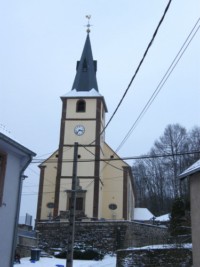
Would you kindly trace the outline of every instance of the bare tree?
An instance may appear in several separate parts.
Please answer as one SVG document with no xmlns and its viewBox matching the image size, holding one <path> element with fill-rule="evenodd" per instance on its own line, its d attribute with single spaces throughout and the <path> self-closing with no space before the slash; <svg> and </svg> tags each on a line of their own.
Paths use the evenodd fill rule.
<svg viewBox="0 0 200 267">
<path fill-rule="evenodd" d="M 165 128 L 164 133 L 158 140 L 157 139 L 149 153 L 150 158 L 137 160 L 133 165 L 133 172 L 136 182 L 137 197 L 136 204 L 141 207 L 148 207 L 153 212 L 159 214 L 167 212 L 171 209 L 171 204 L 174 199 L 181 196 L 187 198 L 189 190 L 186 179 L 181 185 L 177 176 L 200 157 L 200 153 L 192 154 L 188 153 L 192 151 L 200 151 L 200 127 L 194 127 L 191 132 L 187 132 L 185 128 L 178 124 L 169 125 Z M 163 157 L 154 157 L 157 155 L 166 155 Z"/>
<path fill-rule="evenodd" d="M 189 133 L 188 140 L 189 146 L 189 150 L 192 151 L 200 151 L 200 127 L 195 126 Z M 191 161 L 197 161 L 200 157 L 200 153 L 196 153 L 190 156 Z"/>
<path fill-rule="evenodd" d="M 178 124 L 174 124 L 176 125 L 169 125 L 165 128 L 164 135 L 160 137 L 158 141 L 155 141 L 154 145 L 156 153 L 163 154 L 171 154 L 172 156 L 163 159 L 164 166 L 166 166 L 168 170 L 171 177 L 170 179 L 172 184 L 173 193 L 173 197 L 178 197 L 180 194 L 180 190 L 179 181 L 177 177 L 181 170 L 180 171 L 179 153 L 187 152 L 188 150 L 187 139 L 188 141 L 186 129 Z"/>
</svg>

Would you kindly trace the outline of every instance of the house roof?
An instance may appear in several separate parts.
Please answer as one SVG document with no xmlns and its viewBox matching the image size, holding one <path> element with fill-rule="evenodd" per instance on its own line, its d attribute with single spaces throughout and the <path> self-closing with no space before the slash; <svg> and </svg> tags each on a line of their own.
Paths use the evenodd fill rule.
<svg viewBox="0 0 200 267">
<path fill-rule="evenodd" d="M 183 179 L 194 174 L 195 173 L 200 172 L 200 160 L 199 160 L 196 162 L 188 168 L 178 176 L 179 178 Z"/>
<path fill-rule="evenodd" d="M 72 88 L 72 90 L 81 91 L 90 91 L 91 89 L 95 89 L 98 93 L 98 87 L 96 78 L 97 62 L 93 60 L 93 58 L 90 40 L 89 34 L 88 32 L 86 39 L 82 54 L 80 61 L 77 62 L 77 70 L 74 82 Z"/>
<path fill-rule="evenodd" d="M 134 216 L 133 220 L 142 221 L 146 221 L 150 220 L 155 216 L 146 208 L 134 208 Z"/>
<path fill-rule="evenodd" d="M 164 214 L 166 215 L 162 215 L 160 216 L 155 218 L 155 221 L 159 221 L 162 222 L 160 221 L 166 222 L 170 220 L 170 214 Z"/>
</svg>

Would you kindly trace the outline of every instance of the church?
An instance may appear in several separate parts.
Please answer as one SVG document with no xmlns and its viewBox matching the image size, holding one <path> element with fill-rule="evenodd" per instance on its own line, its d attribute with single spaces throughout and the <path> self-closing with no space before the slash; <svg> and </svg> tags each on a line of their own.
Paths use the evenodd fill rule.
<svg viewBox="0 0 200 267">
<path fill-rule="evenodd" d="M 97 61 L 93 60 L 89 31 L 88 30 L 80 61 L 77 62 L 75 79 L 71 90 L 65 95 L 61 96 L 62 106 L 59 147 L 53 154 L 39 165 L 40 171 L 40 178 L 36 221 L 39 222 L 60 219 L 68 220 L 69 216 L 69 212 L 72 199 L 72 188 L 74 173 L 76 171 L 76 199 L 75 212 L 76 220 L 132 220 L 135 203 L 134 182 L 131 167 L 117 155 L 105 141 L 105 115 L 108 111 L 104 97 L 99 92 L 96 75 L 97 67 Z"/>
</svg>

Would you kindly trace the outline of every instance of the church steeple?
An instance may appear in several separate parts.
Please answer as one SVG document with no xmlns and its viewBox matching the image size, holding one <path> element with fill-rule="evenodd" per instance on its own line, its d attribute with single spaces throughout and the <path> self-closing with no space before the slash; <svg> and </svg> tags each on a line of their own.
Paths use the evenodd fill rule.
<svg viewBox="0 0 200 267">
<path fill-rule="evenodd" d="M 103 132 L 105 124 L 105 114 L 107 110 L 106 104 L 104 98 L 98 91 L 96 76 L 96 61 L 93 60 L 89 34 L 91 26 L 88 21 L 87 30 L 87 35 L 80 61 L 77 64 L 77 70 L 72 89 L 61 97 L 62 103 L 62 114 L 61 118 L 59 148 L 46 160 L 40 165 L 41 171 L 40 180 L 40 184 L 37 213 L 37 221 L 49 220 L 48 214 L 52 213 L 54 218 L 63 217 L 68 218 L 72 197 L 73 165 L 74 155 L 73 148 L 75 143 L 78 143 L 78 153 L 80 156 L 77 162 L 78 166 L 77 171 L 77 195 L 75 209 L 75 214 L 78 219 L 86 217 L 100 219 L 100 218 L 121 220 L 122 218 L 130 220 L 132 217 L 134 202 L 134 192 L 131 168 L 127 163 L 123 162 L 117 154 L 106 144 Z M 112 166 L 103 161 L 113 154 L 117 160 L 113 162 Z M 120 177 L 114 184 L 112 177 Z M 49 189 L 50 193 L 46 194 L 47 185 Z M 86 17 L 90 20 L 90 15 Z M 115 210 L 111 209 L 114 205 Z"/>
<path fill-rule="evenodd" d="M 72 88 L 72 90 L 81 91 L 90 91 L 91 89 L 95 89 L 98 93 L 98 87 L 96 77 L 97 65 L 97 61 L 94 61 L 93 58 L 90 40 L 89 34 L 88 32 L 86 39 L 82 54 L 80 61 L 77 62 L 77 66 L 76 70 L 77 70 L 76 74 Z"/>
</svg>

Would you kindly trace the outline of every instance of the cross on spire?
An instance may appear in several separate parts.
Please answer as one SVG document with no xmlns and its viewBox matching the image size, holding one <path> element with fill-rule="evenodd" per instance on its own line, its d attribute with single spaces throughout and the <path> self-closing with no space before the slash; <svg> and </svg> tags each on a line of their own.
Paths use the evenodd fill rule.
<svg viewBox="0 0 200 267">
<path fill-rule="evenodd" d="M 87 28 L 86 32 L 89 33 L 90 33 L 90 28 L 92 25 L 90 23 L 91 15 L 86 15 L 86 17 L 88 20 L 88 22 L 86 26 Z"/>
</svg>

